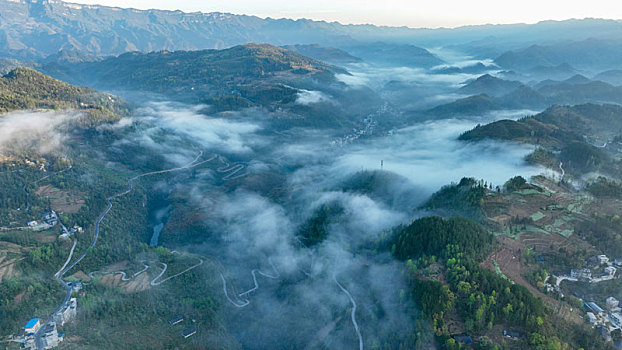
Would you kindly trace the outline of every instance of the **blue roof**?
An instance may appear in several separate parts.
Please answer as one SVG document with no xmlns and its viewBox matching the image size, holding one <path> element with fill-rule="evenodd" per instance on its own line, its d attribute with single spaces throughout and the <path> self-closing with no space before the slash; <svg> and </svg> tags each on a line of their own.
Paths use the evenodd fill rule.
<svg viewBox="0 0 622 350">
<path fill-rule="evenodd" d="M 586 302 L 585 304 L 591 309 L 600 313 L 605 311 L 597 305 L 593 302 Z"/>
<path fill-rule="evenodd" d="M 40 319 L 38 318 L 34 318 L 30 320 L 23 328 L 30 328 L 34 327 L 37 322 L 39 322 Z"/>
</svg>

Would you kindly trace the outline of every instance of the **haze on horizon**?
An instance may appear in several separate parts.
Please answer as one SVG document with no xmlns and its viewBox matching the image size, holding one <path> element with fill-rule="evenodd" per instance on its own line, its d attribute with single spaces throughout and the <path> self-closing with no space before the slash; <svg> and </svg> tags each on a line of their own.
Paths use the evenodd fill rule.
<svg viewBox="0 0 622 350">
<path fill-rule="evenodd" d="M 563 20 L 575 18 L 589 18 L 622 19 L 622 3 L 615 0 L 592 0 L 589 7 L 584 2 L 556 0 L 547 1 L 531 0 L 504 2 L 493 0 L 475 0 L 471 1 L 451 0 L 440 0 L 432 2 L 401 0 L 387 0 L 383 1 L 373 0 L 303 0 L 299 1 L 283 0 L 213 0 L 208 3 L 198 0 L 188 0 L 183 2 L 175 2 L 167 0 L 70 0 L 69 2 L 144 9 L 157 9 L 210 12 L 224 12 L 238 14 L 255 15 L 261 17 L 325 20 L 330 22 L 335 21 L 345 24 L 369 24 L 393 26 L 424 27 L 455 27 L 468 25 L 491 24 L 534 23 L 545 20 Z"/>
</svg>

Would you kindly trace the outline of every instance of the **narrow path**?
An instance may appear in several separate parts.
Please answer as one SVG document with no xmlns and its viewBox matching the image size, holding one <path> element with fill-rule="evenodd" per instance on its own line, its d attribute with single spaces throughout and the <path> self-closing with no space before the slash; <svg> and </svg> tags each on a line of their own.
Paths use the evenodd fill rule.
<svg viewBox="0 0 622 350">
<path fill-rule="evenodd" d="M 245 295 L 247 295 L 253 292 L 259 288 L 259 284 L 258 284 L 256 275 L 257 273 L 265 277 L 272 279 L 276 279 L 280 276 L 274 265 L 270 262 L 272 266 L 275 273 L 275 275 L 271 275 L 264 273 L 257 269 L 252 269 L 251 273 L 253 277 L 254 285 L 254 287 L 245 292 L 239 294 L 238 296 L 241 297 Z"/>
<path fill-rule="evenodd" d="M 561 171 L 561 179 L 562 181 L 565 175 L 565 170 L 563 168 L 563 162 L 560 162 L 559 167 Z"/>
<path fill-rule="evenodd" d="M 77 239 L 75 239 L 72 247 L 70 253 L 65 263 L 64 264 L 54 276 L 57 277 L 59 277 L 64 268 L 66 267 L 71 260 L 72 257 L 75 249 L 77 245 Z"/>
<path fill-rule="evenodd" d="M 96 274 L 100 274 L 104 275 L 109 274 L 121 274 L 122 276 L 122 281 L 129 281 L 141 274 L 145 272 L 149 267 L 149 265 L 143 263 L 144 267 L 143 269 L 135 273 L 130 277 L 127 277 L 127 273 L 123 271 L 113 271 L 109 272 L 97 271 L 90 272 L 88 275 L 91 279 Z"/>
<path fill-rule="evenodd" d="M 269 261 L 273 269 L 274 273 L 273 275 L 268 274 L 263 272 L 258 269 L 253 269 L 251 272 L 253 278 L 254 286 L 250 289 L 244 292 L 238 294 L 237 296 L 241 301 L 241 303 L 236 302 L 231 299 L 228 293 L 227 288 L 226 281 L 222 273 L 220 274 L 223 284 L 223 290 L 228 301 L 238 308 L 244 307 L 250 304 L 248 297 L 249 294 L 259 289 L 259 285 L 257 279 L 257 273 L 267 278 L 273 279 L 277 279 L 280 275 L 278 271 L 275 266 L 269 258 Z"/>
<path fill-rule="evenodd" d="M 245 165 L 237 163 L 230 163 L 227 159 L 222 156 L 219 156 L 219 159 L 223 166 L 216 169 L 217 173 L 230 173 L 223 176 L 221 179 L 227 181 L 236 179 L 247 175 L 247 172 L 239 175 L 235 175 L 246 167 Z"/>
<path fill-rule="evenodd" d="M 357 335 L 359 339 L 359 350 L 363 350 L 363 339 L 356 320 L 356 313 L 357 305 L 354 299 L 347 289 L 342 286 L 338 281 L 334 275 L 333 278 L 335 282 L 339 287 L 348 297 L 349 298 L 352 305 L 351 318 L 354 327 Z"/>
<path fill-rule="evenodd" d="M 128 179 L 128 189 L 125 191 L 111 196 L 106 199 L 108 206 L 96 221 L 92 240 L 88 248 L 72 263 L 67 267 L 60 270 L 55 277 L 59 283 L 63 285 L 66 290 L 65 298 L 58 308 L 51 314 L 45 323 L 48 323 L 52 321 L 54 317 L 70 299 L 72 289 L 70 285 L 62 279 L 63 276 L 85 258 L 87 255 L 96 244 L 99 236 L 99 230 L 101 222 L 112 208 L 113 206 L 112 200 L 130 193 L 133 189 L 133 181 L 146 176 L 190 169 L 210 161 L 217 158 L 217 154 L 209 159 L 199 162 L 200 158 L 203 154 L 202 150 L 193 161 L 184 166 L 165 170 L 154 171 L 141 174 Z M 38 349 L 43 349 L 43 342 L 41 338 L 42 330 L 46 327 L 41 327 L 35 335 L 35 341 Z M 64 170 L 71 170 L 71 165 L 69 168 Z M 43 178 L 36 181 L 38 182 L 45 178 Z"/>
<path fill-rule="evenodd" d="M 143 263 L 144 267 L 143 269 L 133 274 L 133 278 L 138 276 L 139 275 L 143 273 L 148 269 L 149 269 L 149 265 Z"/>
<path fill-rule="evenodd" d="M 128 189 L 125 191 L 111 196 L 106 199 L 108 206 L 96 221 L 95 226 L 94 235 L 91 243 L 81 256 L 62 272 L 62 276 L 80 262 L 96 244 L 99 234 L 99 229 L 101 222 L 112 208 L 113 204 L 111 200 L 125 195 L 129 193 L 133 190 L 133 181 L 146 176 L 171 172 L 183 170 L 195 167 L 215 159 L 218 156 L 214 156 L 210 159 L 199 162 L 197 162 L 204 152 L 199 152 L 201 153 L 190 163 L 184 166 L 176 168 L 164 170 L 150 172 L 138 175 L 128 180 Z"/>
<path fill-rule="evenodd" d="M 231 168 L 230 170 L 231 172 L 227 175 L 222 178 L 224 180 L 231 180 L 235 178 L 242 177 L 239 175 L 234 177 L 235 173 L 236 174 L 245 168 L 245 166 L 240 164 L 237 164 L 237 165 Z"/>
<path fill-rule="evenodd" d="M 220 276 L 223 284 L 223 289 L 225 296 L 230 303 L 239 308 L 242 308 L 250 304 L 250 301 L 248 300 L 242 300 L 244 301 L 240 304 L 231 299 L 228 293 L 227 289 L 227 285 L 226 281 L 224 277 L 221 272 Z"/>
<path fill-rule="evenodd" d="M 156 281 L 164 274 L 167 269 L 167 264 L 163 263 L 164 267 L 162 271 L 157 277 L 153 279 L 150 283 L 151 286 L 157 286 L 171 279 L 179 276 L 203 264 L 204 263 L 203 259 L 200 259 L 199 258 L 200 262 L 176 274 L 168 277 L 160 281 Z"/>
</svg>

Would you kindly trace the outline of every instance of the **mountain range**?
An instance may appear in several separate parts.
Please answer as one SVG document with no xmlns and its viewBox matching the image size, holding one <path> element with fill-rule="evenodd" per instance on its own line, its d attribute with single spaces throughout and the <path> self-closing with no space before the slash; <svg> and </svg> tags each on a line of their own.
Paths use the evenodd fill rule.
<svg viewBox="0 0 622 350">
<path fill-rule="evenodd" d="M 454 29 L 435 29 L 396 27 L 382 27 L 371 25 L 345 25 L 335 22 L 264 18 L 215 12 L 209 13 L 156 10 L 141 10 L 93 5 L 74 4 L 56 0 L 0 0 L 0 56 L 32 60 L 41 59 L 62 50 L 74 50 L 87 52 L 96 55 L 118 55 L 129 51 L 190 50 L 230 47 L 251 42 L 266 42 L 276 45 L 305 44 L 317 44 L 340 47 L 379 41 L 387 41 L 404 44 L 413 42 L 422 46 L 457 45 L 473 55 L 485 53 L 487 57 L 499 55 L 508 50 L 518 50 L 530 43 L 534 43 L 533 34 L 538 32 L 538 42 L 558 43 L 562 41 L 578 41 L 596 37 L 603 41 L 622 39 L 620 21 L 595 19 L 560 21 L 548 21 L 532 24 L 467 26 Z M 580 50 L 591 49 L 589 41 Z"/>
<path fill-rule="evenodd" d="M 470 95 L 445 104 L 440 105 L 428 110 L 427 114 L 437 117 L 449 117 L 461 115 L 475 115 L 503 109 L 530 109 L 534 110 L 543 109 L 556 104 L 563 105 L 583 104 L 593 102 L 622 104 L 622 86 L 615 86 L 608 83 L 589 79 L 582 75 L 576 75 L 565 80 L 559 81 L 548 79 L 541 81 L 530 86 L 517 81 L 511 81 L 485 74 L 474 80 L 468 82 L 456 91 L 460 93 Z"/>
</svg>

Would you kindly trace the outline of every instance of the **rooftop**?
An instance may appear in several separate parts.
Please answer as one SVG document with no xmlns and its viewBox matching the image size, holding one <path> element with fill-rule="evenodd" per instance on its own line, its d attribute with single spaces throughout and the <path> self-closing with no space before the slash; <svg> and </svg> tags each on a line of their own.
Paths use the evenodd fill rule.
<svg viewBox="0 0 622 350">
<path fill-rule="evenodd" d="M 34 318 L 30 320 L 23 328 L 31 328 L 35 326 L 40 320 L 39 318 Z"/>
<path fill-rule="evenodd" d="M 187 338 L 195 334 L 196 333 L 196 329 L 192 328 L 188 329 L 187 329 L 182 332 L 182 336 L 185 338 Z"/>
</svg>

